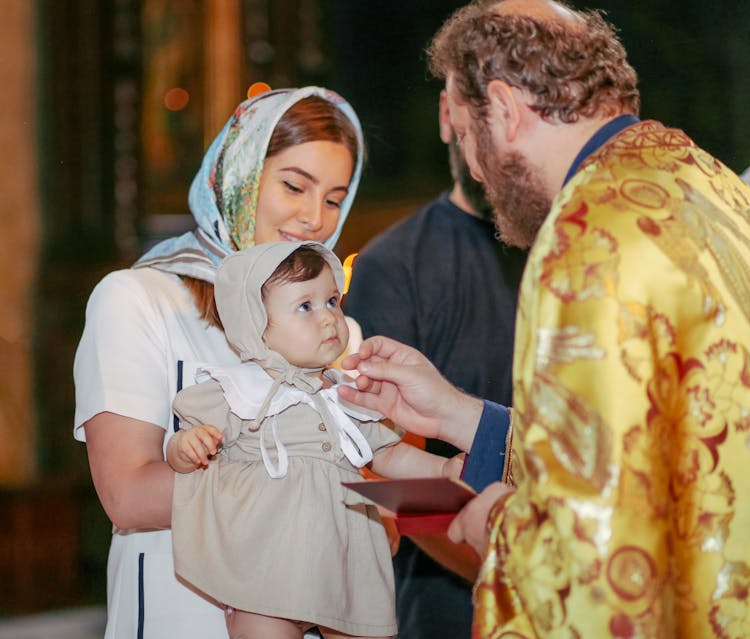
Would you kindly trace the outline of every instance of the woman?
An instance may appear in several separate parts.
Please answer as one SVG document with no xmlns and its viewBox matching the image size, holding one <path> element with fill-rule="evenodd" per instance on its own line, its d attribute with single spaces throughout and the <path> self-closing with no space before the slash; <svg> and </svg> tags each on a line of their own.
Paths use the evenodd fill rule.
<svg viewBox="0 0 750 639">
<path fill-rule="evenodd" d="M 333 247 L 349 210 L 362 172 L 363 142 L 358 119 L 349 105 L 335 93 L 315 87 L 267 92 L 240 105 L 208 150 L 190 190 L 189 205 L 197 224 L 196 230 L 158 244 L 131 268 L 109 274 L 97 285 L 89 300 L 84 331 L 75 358 L 76 409 L 74 436 L 86 442 L 93 481 L 102 504 L 114 525 L 108 565 L 108 619 L 105 637 L 165 637 L 198 638 L 227 637 L 222 609 L 175 579 L 172 561 L 171 513 L 173 473 L 163 458 L 167 442 L 178 426 L 170 407 L 177 390 L 194 382 L 194 372 L 199 365 L 231 365 L 240 361 L 226 341 L 213 303 L 213 281 L 216 265 L 229 253 L 261 242 L 284 240 L 316 240 Z"/>
</svg>

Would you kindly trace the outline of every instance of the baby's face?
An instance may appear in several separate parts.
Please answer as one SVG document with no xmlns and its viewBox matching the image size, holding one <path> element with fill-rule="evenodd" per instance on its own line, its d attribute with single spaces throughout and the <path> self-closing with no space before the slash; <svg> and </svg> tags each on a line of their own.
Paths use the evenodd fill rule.
<svg viewBox="0 0 750 639">
<path fill-rule="evenodd" d="M 264 334 L 264 340 L 268 348 L 279 353 L 291 364 L 299 367 L 312 368 L 327 366 L 342 354 L 347 346 L 349 333 L 340 304 L 341 299 L 331 268 L 326 266 L 315 279 L 302 282 L 281 282 L 269 285 L 266 292 L 265 306 L 268 317 L 268 324 Z"/>
</svg>

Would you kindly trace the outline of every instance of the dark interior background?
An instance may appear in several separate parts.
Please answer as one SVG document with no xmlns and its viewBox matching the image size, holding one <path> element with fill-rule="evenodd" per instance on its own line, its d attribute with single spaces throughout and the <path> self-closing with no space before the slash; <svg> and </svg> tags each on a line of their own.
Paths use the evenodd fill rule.
<svg viewBox="0 0 750 639">
<path fill-rule="evenodd" d="M 34 351 L 39 478 L 33 486 L 1 493 L 5 504 L 34 530 L 47 531 L 46 541 L 28 540 L 37 560 L 16 557 L 0 561 L 0 616 L 89 602 L 103 603 L 109 525 L 91 489 L 84 446 L 72 441 L 73 401 L 72 358 L 83 324 L 84 304 L 93 285 L 106 271 L 130 264 L 147 243 L 189 224 L 186 205 L 188 186 L 198 167 L 208 134 L 201 126 L 206 74 L 221 81 L 223 69 L 201 67 L 202 32 L 207 0 L 36 0 L 37 103 L 42 239 L 36 299 Z M 263 79 L 275 87 L 320 83 L 343 94 L 358 112 L 365 130 L 369 158 L 356 204 L 337 249 L 341 258 L 356 250 L 374 234 L 448 186 L 446 152 L 437 135 L 437 98 L 440 87 L 427 73 L 423 49 L 438 26 L 461 2 L 445 0 L 240 0 L 242 87 Z M 687 131 L 698 143 L 740 173 L 750 162 L 750 89 L 746 69 L 750 54 L 750 6 L 743 0 L 635 0 L 596 0 L 572 3 L 575 7 L 604 9 L 618 29 L 640 78 L 643 117 L 658 119 Z M 144 132 L 148 116 L 144 109 L 157 54 L 166 50 L 180 55 L 171 59 L 175 86 L 189 87 L 192 101 L 183 110 L 160 114 L 158 125 L 171 143 L 174 161 L 153 172 L 145 161 L 155 150 Z M 49 585 L 56 572 L 67 575 L 56 588 Z M 56 564 L 60 548 L 71 549 Z"/>
</svg>

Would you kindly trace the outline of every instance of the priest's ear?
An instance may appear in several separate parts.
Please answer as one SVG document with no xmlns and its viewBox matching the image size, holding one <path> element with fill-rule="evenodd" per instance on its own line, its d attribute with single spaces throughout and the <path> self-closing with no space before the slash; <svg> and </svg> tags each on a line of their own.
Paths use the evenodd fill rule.
<svg viewBox="0 0 750 639">
<path fill-rule="evenodd" d="M 514 142 L 520 128 L 522 116 L 519 92 L 502 80 L 495 79 L 490 81 L 486 91 L 488 102 L 488 119 L 503 130 L 507 142 Z"/>
<path fill-rule="evenodd" d="M 444 89 L 440 91 L 439 106 L 439 128 L 440 138 L 443 143 L 448 144 L 451 142 L 453 131 L 450 121 L 450 115 L 446 90 Z"/>
</svg>

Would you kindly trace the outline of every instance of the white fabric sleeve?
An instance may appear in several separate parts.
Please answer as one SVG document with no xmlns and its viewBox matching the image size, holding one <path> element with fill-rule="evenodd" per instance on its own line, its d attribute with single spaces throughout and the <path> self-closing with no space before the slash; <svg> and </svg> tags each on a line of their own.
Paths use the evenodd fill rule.
<svg viewBox="0 0 750 639">
<path fill-rule="evenodd" d="M 99 413 L 106 411 L 167 427 L 171 413 L 166 349 L 169 343 L 163 319 L 143 286 L 126 271 L 117 271 L 106 276 L 94 289 L 87 304 L 85 324 L 74 362 L 74 373 L 76 404 L 74 424 L 74 438 L 85 442 L 84 423 Z"/>
</svg>

